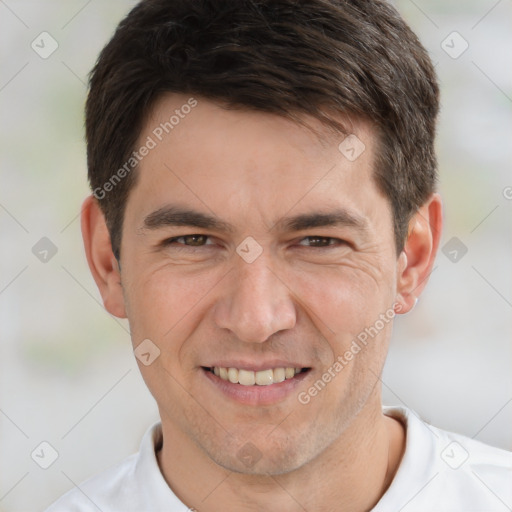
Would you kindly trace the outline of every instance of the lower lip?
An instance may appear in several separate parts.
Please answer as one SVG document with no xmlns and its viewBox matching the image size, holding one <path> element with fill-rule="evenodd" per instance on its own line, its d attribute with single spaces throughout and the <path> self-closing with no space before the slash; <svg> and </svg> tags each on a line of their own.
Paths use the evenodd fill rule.
<svg viewBox="0 0 512 512">
<path fill-rule="evenodd" d="M 292 378 L 279 383 L 263 386 L 256 385 L 246 386 L 239 384 L 235 384 L 224 380 L 217 376 L 211 371 L 201 368 L 202 372 L 209 381 L 211 383 L 226 396 L 240 403 L 247 405 L 270 405 L 281 401 L 288 397 L 307 376 L 311 373 L 311 369 L 307 371 L 299 373 Z"/>
</svg>

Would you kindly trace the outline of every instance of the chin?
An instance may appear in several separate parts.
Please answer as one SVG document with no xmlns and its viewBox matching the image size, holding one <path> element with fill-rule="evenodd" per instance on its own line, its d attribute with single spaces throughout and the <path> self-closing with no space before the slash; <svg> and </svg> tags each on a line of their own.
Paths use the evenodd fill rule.
<svg viewBox="0 0 512 512">
<path fill-rule="evenodd" d="M 253 441 L 248 438 L 240 439 L 240 437 L 230 439 L 229 443 L 222 446 L 222 444 L 214 446 L 210 442 L 208 447 L 203 447 L 210 459 L 225 469 L 239 474 L 268 476 L 288 473 L 298 469 L 308 461 L 309 451 L 307 447 L 306 439 L 295 439 L 288 434 L 283 434 L 281 438 L 277 435 L 271 441 L 263 436 L 259 439 L 253 436 Z"/>
<path fill-rule="evenodd" d="M 248 460 L 240 460 L 238 454 L 234 454 L 228 457 L 224 454 L 220 460 L 215 460 L 216 463 L 227 470 L 240 474 L 255 476 L 275 476 L 292 472 L 300 468 L 305 462 L 298 460 L 298 457 L 291 456 L 285 452 L 281 452 L 277 454 L 275 452 L 271 455 L 264 453 L 258 456 L 257 460 L 252 461 Z"/>
</svg>

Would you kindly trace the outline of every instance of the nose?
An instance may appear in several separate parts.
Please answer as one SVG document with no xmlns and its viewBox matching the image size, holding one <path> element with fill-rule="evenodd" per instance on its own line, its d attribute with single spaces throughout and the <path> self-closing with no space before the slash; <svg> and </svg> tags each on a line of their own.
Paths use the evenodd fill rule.
<svg viewBox="0 0 512 512">
<path fill-rule="evenodd" d="M 272 335 L 280 331 L 293 328 L 296 322 L 296 310 L 288 283 L 274 270 L 270 267 L 268 259 L 262 255 L 250 264 L 240 258 L 235 264 L 234 272 L 229 273 L 229 280 L 226 290 L 217 303 L 215 309 L 215 321 L 218 327 L 230 330 L 239 340 L 250 343 L 263 343 Z"/>
</svg>

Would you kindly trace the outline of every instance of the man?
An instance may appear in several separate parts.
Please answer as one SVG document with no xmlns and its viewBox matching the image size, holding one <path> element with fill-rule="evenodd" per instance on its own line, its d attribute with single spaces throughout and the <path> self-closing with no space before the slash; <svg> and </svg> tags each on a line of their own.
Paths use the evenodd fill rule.
<svg viewBox="0 0 512 512">
<path fill-rule="evenodd" d="M 432 65 L 421 44 L 391 6 L 381 1 L 314 0 L 299 4 L 290 0 L 190 1 L 150 0 L 139 3 L 120 25 L 92 72 L 86 111 L 89 177 L 93 194 L 83 203 L 82 228 L 88 262 L 108 312 L 129 319 L 134 350 L 144 379 L 157 403 L 162 421 L 147 430 L 139 453 L 66 494 L 48 510 L 157 511 L 426 511 L 511 510 L 512 457 L 509 453 L 426 424 L 407 408 L 381 406 L 381 376 L 395 315 L 410 312 L 427 282 L 439 243 L 442 224 L 440 196 L 435 192 L 436 162 L 433 146 L 439 93 Z"/>
</svg>

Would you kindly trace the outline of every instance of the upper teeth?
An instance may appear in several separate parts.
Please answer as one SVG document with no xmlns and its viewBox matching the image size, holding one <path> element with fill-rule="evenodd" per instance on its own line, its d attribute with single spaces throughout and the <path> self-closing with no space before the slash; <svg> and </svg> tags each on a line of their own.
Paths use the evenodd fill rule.
<svg viewBox="0 0 512 512">
<path fill-rule="evenodd" d="M 222 379 L 236 384 L 237 383 L 247 386 L 254 385 L 268 385 L 281 382 L 287 379 L 293 378 L 295 374 L 299 373 L 303 368 L 294 368 L 290 367 L 269 369 L 255 372 L 253 371 L 234 368 L 214 367 L 213 372 Z"/>
</svg>

